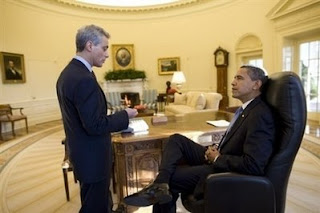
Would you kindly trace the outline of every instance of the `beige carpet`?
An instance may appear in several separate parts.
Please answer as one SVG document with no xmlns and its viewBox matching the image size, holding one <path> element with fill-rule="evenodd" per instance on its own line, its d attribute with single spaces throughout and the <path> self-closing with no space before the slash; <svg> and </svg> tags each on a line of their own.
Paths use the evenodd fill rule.
<svg viewBox="0 0 320 213">
<path fill-rule="evenodd" d="M 0 176 L 0 213 L 14 212 L 29 213 L 48 213 L 52 212 L 63 213 L 74 213 L 79 211 L 80 204 L 79 193 L 79 186 L 73 182 L 72 173 L 69 173 L 69 182 L 71 197 L 71 201 L 67 203 L 65 194 L 61 167 L 61 163 L 64 155 L 64 148 L 61 144 L 61 139 L 65 136 L 60 127 L 54 130 L 47 132 L 45 137 L 41 137 L 32 144 L 27 147 L 11 158 L 9 162 L 3 166 Z M 318 158 L 303 149 L 300 149 L 291 174 L 288 190 L 286 213 L 316 212 L 320 212 L 320 162 Z M 137 209 L 133 212 L 145 213 L 152 212 L 151 207 Z M 176 212 L 186 212 L 179 203 L 180 209 Z"/>
</svg>

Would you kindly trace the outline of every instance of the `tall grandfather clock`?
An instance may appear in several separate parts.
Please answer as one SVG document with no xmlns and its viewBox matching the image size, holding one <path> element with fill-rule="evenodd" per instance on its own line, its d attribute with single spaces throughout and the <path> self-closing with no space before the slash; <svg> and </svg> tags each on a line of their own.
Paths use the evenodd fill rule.
<svg viewBox="0 0 320 213">
<path fill-rule="evenodd" d="M 215 51 L 214 53 L 215 61 L 215 65 L 217 69 L 217 92 L 221 94 L 222 94 L 223 98 L 220 103 L 220 104 L 219 108 L 223 110 L 229 105 L 228 98 L 228 92 L 227 88 L 228 84 L 227 69 L 229 62 L 228 63 L 228 58 L 229 52 L 219 46 Z"/>
</svg>

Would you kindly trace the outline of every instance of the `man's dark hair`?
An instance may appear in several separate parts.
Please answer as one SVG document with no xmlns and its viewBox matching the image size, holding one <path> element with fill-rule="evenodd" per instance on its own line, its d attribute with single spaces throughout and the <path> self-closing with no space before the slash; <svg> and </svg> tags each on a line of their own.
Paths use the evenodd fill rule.
<svg viewBox="0 0 320 213">
<path fill-rule="evenodd" d="M 252 81 L 253 80 L 261 80 L 262 84 L 263 85 L 267 82 L 268 78 L 268 76 L 266 72 L 266 71 L 258 67 L 251 65 L 243 65 L 239 68 L 244 68 L 246 69 L 248 74 Z M 263 86 L 262 86 L 261 86 L 260 90 L 261 90 Z"/>
</svg>

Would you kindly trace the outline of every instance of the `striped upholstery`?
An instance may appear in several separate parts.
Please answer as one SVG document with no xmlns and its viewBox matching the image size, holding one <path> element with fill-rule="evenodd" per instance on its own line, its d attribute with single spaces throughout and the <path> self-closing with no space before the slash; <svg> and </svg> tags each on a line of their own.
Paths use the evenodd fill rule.
<svg viewBox="0 0 320 213">
<path fill-rule="evenodd" d="M 106 97 L 108 104 L 108 109 L 110 109 L 112 114 L 121 110 L 125 109 L 124 105 L 122 104 L 121 93 L 119 92 L 106 92 Z"/>
<path fill-rule="evenodd" d="M 147 107 L 148 109 L 152 109 L 156 110 L 157 108 L 157 98 L 158 94 L 156 89 L 147 89 L 149 90 L 144 90 L 143 93 L 143 97 L 142 102 L 143 100 L 143 105 Z"/>
</svg>

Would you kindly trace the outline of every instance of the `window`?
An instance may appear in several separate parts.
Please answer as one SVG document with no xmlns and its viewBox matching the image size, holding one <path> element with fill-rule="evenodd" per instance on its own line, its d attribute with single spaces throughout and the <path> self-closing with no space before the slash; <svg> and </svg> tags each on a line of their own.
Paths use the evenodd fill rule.
<svg viewBox="0 0 320 213">
<path fill-rule="evenodd" d="M 243 61 L 245 61 L 245 64 L 249 64 L 257 67 L 263 68 L 263 60 L 261 56 L 260 57 L 259 56 L 255 57 L 251 57 L 248 59 Z"/>
<path fill-rule="evenodd" d="M 292 68 L 293 62 L 292 63 L 293 56 L 293 48 L 290 46 L 288 46 L 283 48 L 283 71 L 293 71 L 293 66 Z"/>
<path fill-rule="evenodd" d="M 319 92 L 320 82 L 320 40 L 315 40 L 317 41 L 312 41 L 301 43 L 299 47 L 300 56 L 299 57 L 299 72 L 306 94 L 307 108 L 309 112 L 320 112 L 320 96 Z"/>
</svg>

